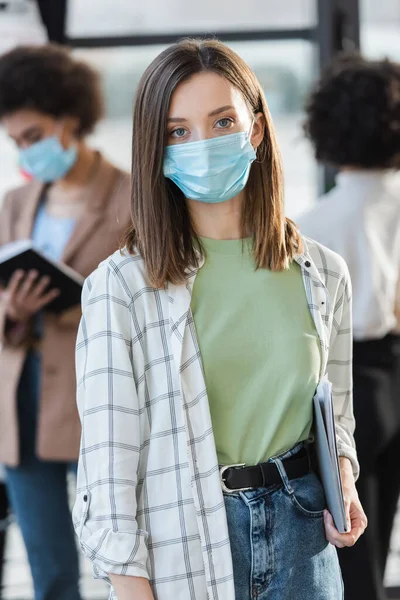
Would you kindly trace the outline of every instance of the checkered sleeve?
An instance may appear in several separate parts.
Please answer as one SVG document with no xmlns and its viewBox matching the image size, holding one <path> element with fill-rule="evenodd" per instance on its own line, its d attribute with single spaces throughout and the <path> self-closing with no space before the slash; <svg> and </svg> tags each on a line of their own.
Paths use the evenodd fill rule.
<svg viewBox="0 0 400 600">
<path fill-rule="evenodd" d="M 73 512 L 74 525 L 83 552 L 93 563 L 95 576 L 109 581 L 109 573 L 148 578 L 147 565 L 148 554 L 146 545 L 147 533 L 138 528 L 136 517 L 136 489 L 140 444 L 138 399 L 132 361 L 133 320 L 131 312 L 132 304 L 121 273 L 105 262 L 85 283 L 82 302 L 83 314 L 79 330 L 76 350 L 77 392 L 78 407 L 82 424 L 82 436 L 78 471 L 77 496 Z"/>
<path fill-rule="evenodd" d="M 340 283 L 333 308 L 333 321 L 328 363 L 328 376 L 332 384 L 338 451 L 339 455 L 350 459 L 356 479 L 359 473 L 359 466 L 355 446 L 354 437 L 355 423 L 353 411 L 353 403 L 352 350 L 353 343 L 352 328 L 352 296 L 350 276 L 345 262 L 341 260 L 342 264 Z"/>
</svg>

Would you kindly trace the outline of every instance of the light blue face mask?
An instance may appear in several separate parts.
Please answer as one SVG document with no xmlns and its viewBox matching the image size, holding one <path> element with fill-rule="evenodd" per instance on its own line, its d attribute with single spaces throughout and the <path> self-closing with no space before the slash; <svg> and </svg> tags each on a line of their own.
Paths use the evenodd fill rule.
<svg viewBox="0 0 400 600">
<path fill-rule="evenodd" d="M 77 159 L 77 150 L 76 146 L 72 146 L 68 149 L 64 149 L 57 136 L 52 136 L 35 143 L 25 149 L 20 150 L 20 165 L 21 169 L 34 178 L 47 183 L 53 182 L 64 177 L 70 171 Z"/>
<path fill-rule="evenodd" d="M 175 183 L 182 191 L 186 198 L 208 203 L 219 203 L 231 199 L 243 190 L 247 183 L 252 162 L 256 159 L 256 153 L 252 146 L 247 131 L 210 139 L 168 146 L 165 153 L 164 164 L 164 175 Z"/>
</svg>

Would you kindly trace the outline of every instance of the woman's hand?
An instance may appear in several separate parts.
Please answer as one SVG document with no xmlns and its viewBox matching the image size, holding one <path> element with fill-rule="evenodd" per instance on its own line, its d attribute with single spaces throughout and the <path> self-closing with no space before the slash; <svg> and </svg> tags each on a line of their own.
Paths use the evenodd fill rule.
<svg viewBox="0 0 400 600">
<path fill-rule="evenodd" d="M 29 320 L 31 317 L 42 309 L 58 296 L 60 292 L 55 289 L 47 290 L 50 281 L 50 277 L 39 277 L 38 271 L 30 271 L 27 273 L 21 270 L 17 270 L 13 275 L 7 287 L 2 293 L 2 298 L 6 306 L 6 314 L 9 319 L 17 323 L 23 323 Z"/>
<path fill-rule="evenodd" d="M 349 533 L 340 534 L 334 524 L 331 514 L 326 510 L 324 516 L 325 531 L 327 540 L 338 548 L 349 547 L 354 545 L 358 539 L 364 532 L 367 526 L 367 518 L 361 505 L 356 488 L 351 464 L 350 460 L 344 457 L 340 457 L 339 459 L 346 514 L 347 521 L 351 529 Z"/>
</svg>

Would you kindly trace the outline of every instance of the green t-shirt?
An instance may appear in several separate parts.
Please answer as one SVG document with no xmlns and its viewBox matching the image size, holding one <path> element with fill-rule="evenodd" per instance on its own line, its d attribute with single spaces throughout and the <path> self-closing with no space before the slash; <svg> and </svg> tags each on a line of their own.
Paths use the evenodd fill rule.
<svg viewBox="0 0 400 600">
<path fill-rule="evenodd" d="M 312 400 L 319 378 L 321 359 L 319 338 L 308 307 L 300 266 L 293 261 L 289 270 L 278 272 L 262 269 L 256 270 L 250 240 L 215 240 L 202 238 L 206 259 L 195 280 L 191 305 L 201 353 L 219 463 L 225 465 L 240 463 L 254 465 L 290 448 L 298 442 L 309 438 L 312 425 Z"/>
</svg>

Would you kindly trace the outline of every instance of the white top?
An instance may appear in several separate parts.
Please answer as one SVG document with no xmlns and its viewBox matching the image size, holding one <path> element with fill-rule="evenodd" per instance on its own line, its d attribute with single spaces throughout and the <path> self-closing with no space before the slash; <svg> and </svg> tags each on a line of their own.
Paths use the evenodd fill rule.
<svg viewBox="0 0 400 600">
<path fill-rule="evenodd" d="M 399 329 L 400 299 L 399 278 L 400 268 L 400 193 L 396 194 L 389 184 L 389 177 L 385 172 L 348 171 L 338 174 L 336 187 L 324 196 L 314 208 L 296 220 L 302 233 L 315 239 L 341 255 L 348 265 L 353 287 L 353 314 L 354 338 L 359 341 L 384 337 L 388 333 Z"/>
<path fill-rule="evenodd" d="M 82 435 L 73 521 L 83 552 L 92 560 L 96 577 L 108 579 L 108 573 L 148 577 L 158 600 L 234 600 L 233 570 L 225 509 L 206 387 L 190 303 L 197 270 L 188 271 L 186 284 L 166 286 L 165 290 L 150 287 L 142 257 L 116 252 L 86 282 L 83 294 L 83 315 L 78 336 L 76 356 L 79 412 L 82 423 Z M 353 437 L 352 376 L 351 291 L 347 267 L 341 257 L 307 239 L 304 254 L 295 257 L 301 268 L 306 298 L 321 344 L 321 378 L 326 371 L 333 385 L 333 397 L 339 454 L 349 457 L 357 475 L 358 467 Z"/>
</svg>

